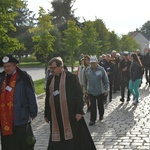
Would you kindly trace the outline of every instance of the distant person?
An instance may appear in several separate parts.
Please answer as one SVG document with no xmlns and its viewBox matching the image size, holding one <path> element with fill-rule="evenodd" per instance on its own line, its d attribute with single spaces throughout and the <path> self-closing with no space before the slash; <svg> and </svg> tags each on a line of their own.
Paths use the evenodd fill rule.
<svg viewBox="0 0 150 150">
<path fill-rule="evenodd" d="M 105 58 L 105 60 L 102 66 L 102 68 L 103 66 L 107 74 L 109 81 L 109 102 L 113 101 L 112 100 L 112 92 L 113 88 L 114 74 L 115 68 L 114 64 L 111 60 L 111 55 L 109 54 L 107 54 Z"/>
<path fill-rule="evenodd" d="M 61 58 L 59 57 L 53 57 L 49 62 L 49 67 L 52 73 L 49 77 L 47 83 L 46 91 L 45 106 L 45 121 L 50 124 L 50 136 L 49 140 L 48 149 L 46 150 L 96 150 L 95 146 L 90 134 L 83 117 L 84 113 L 83 112 L 83 95 L 82 90 L 80 84 L 76 75 L 63 69 L 63 62 Z"/>
<path fill-rule="evenodd" d="M 142 74 L 142 64 L 138 56 L 136 56 L 138 55 L 134 53 L 132 54 L 131 55 L 131 62 L 130 73 L 129 88 L 129 89 L 133 96 L 133 101 L 134 99 L 133 104 L 136 105 L 138 103 L 139 99 L 139 85 L 141 84 Z"/>
<path fill-rule="evenodd" d="M 119 67 L 120 78 L 121 92 L 121 96 L 120 101 L 123 102 L 125 101 L 125 89 L 127 86 L 127 101 L 130 101 L 130 97 L 129 84 L 130 74 L 130 70 L 131 60 L 130 62 L 128 55 L 129 57 L 129 53 L 128 52 L 124 52 L 123 54 L 123 58 L 120 62 Z"/>
<path fill-rule="evenodd" d="M 11 55 L 5 55 L 0 61 L 0 66 L 3 66 L 4 70 L 4 71 L 0 73 L 0 122 L 1 140 L 1 144 L 2 150 L 32 150 L 35 148 L 29 146 L 26 139 L 27 127 L 30 123 L 37 115 L 38 109 L 36 97 L 33 82 L 30 76 L 26 72 L 19 69 L 17 64 L 19 63 L 17 59 L 16 59 Z"/>
<path fill-rule="evenodd" d="M 148 49 L 147 50 L 147 51 L 143 58 L 143 63 L 145 70 L 146 84 L 149 84 L 150 86 L 150 48 Z"/>
</svg>

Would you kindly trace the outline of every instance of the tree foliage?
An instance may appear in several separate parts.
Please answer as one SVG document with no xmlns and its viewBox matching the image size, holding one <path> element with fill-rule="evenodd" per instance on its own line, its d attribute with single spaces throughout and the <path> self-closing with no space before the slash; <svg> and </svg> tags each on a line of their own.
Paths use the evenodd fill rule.
<svg viewBox="0 0 150 150">
<path fill-rule="evenodd" d="M 30 29 L 29 31 L 34 34 L 32 38 L 34 43 L 35 43 L 34 48 L 37 54 L 38 53 L 40 56 L 40 61 L 46 62 L 45 63 L 45 69 L 46 67 L 48 58 L 49 58 L 50 53 L 54 52 L 53 51 L 53 44 L 55 40 L 55 37 L 50 34 L 50 32 L 53 28 L 53 26 L 51 22 L 52 17 L 48 14 L 46 14 L 45 10 L 41 7 L 40 6 L 38 21 L 38 25 L 35 27 Z"/>
<path fill-rule="evenodd" d="M 133 52 L 134 50 L 139 48 L 141 46 L 135 41 L 136 40 L 128 35 L 123 35 L 120 42 L 121 46 L 121 51 L 126 51 Z"/>
<path fill-rule="evenodd" d="M 26 0 L 25 0 L 23 1 L 22 2 L 22 7 L 18 8 L 14 8 L 14 11 L 18 13 L 19 14 L 15 17 L 14 21 L 14 25 L 16 29 L 16 32 L 11 34 L 13 37 L 18 38 L 19 41 L 24 44 L 25 49 L 21 49 L 17 51 L 14 52 L 15 55 L 18 55 L 19 58 L 21 58 L 21 56 L 26 55 L 26 56 L 33 53 L 33 44 L 31 36 L 32 36 L 28 31 L 28 29 L 34 27 L 36 25 L 36 21 L 35 14 L 34 15 L 32 10 L 31 12 L 28 8 L 28 5 Z"/>
<path fill-rule="evenodd" d="M 147 22 L 143 24 L 140 30 L 143 35 L 149 40 L 150 40 L 150 21 L 147 21 Z"/>
<path fill-rule="evenodd" d="M 59 27 L 62 25 L 67 23 L 69 19 L 70 20 L 73 20 L 74 18 L 74 10 L 72 10 L 73 5 L 75 1 L 76 0 L 55 0 L 51 2 L 53 10 L 51 13 L 50 13 L 53 18 L 52 20 L 53 24 Z"/>
<path fill-rule="evenodd" d="M 4 0 L 6 1 L 1 1 L 0 4 L 0 36 L 1 34 L 0 41 L 0 56 L 5 55 L 3 54 L 11 53 L 16 50 L 20 49 L 22 47 L 23 49 L 23 45 L 19 43 L 18 39 L 16 38 L 14 38 L 10 36 L 10 32 L 15 32 L 16 30 L 16 29 L 13 23 L 15 17 L 18 15 L 17 12 L 13 11 L 13 8 L 17 8 L 21 7 L 21 0 Z"/>
<path fill-rule="evenodd" d="M 90 21 L 87 21 L 87 23 L 86 21 L 82 31 L 83 33 L 82 40 L 81 53 L 87 54 L 90 55 L 98 55 L 100 50 L 101 45 L 100 44 L 101 41 L 98 38 L 98 34 L 95 27 L 94 28 L 94 23 Z"/>
<path fill-rule="evenodd" d="M 68 27 L 64 32 L 65 37 L 64 40 L 65 49 L 68 51 L 70 59 L 71 59 L 72 73 L 73 71 L 73 66 L 74 60 L 75 50 L 82 44 L 81 40 L 82 32 L 78 26 L 77 28 L 75 21 L 68 21 Z"/>
</svg>

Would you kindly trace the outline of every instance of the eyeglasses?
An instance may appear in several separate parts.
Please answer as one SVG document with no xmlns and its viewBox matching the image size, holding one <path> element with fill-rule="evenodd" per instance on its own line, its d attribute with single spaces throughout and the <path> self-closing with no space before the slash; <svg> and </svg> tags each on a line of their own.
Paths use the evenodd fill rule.
<svg viewBox="0 0 150 150">
<path fill-rule="evenodd" d="M 54 67 L 50 67 L 50 70 L 54 70 L 58 67 L 56 66 Z"/>
</svg>

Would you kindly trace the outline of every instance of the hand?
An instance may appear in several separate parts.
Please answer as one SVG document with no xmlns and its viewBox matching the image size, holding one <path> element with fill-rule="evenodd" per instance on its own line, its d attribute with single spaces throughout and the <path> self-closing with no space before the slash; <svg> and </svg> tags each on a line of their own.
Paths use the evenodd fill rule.
<svg viewBox="0 0 150 150">
<path fill-rule="evenodd" d="M 79 121 L 82 117 L 84 115 L 80 114 L 76 114 L 76 120 Z"/>
<path fill-rule="evenodd" d="M 44 118 L 45 120 L 45 122 L 49 123 L 49 122 L 48 118 Z"/>
<path fill-rule="evenodd" d="M 104 92 L 104 96 L 107 96 L 108 94 L 108 92 Z"/>
</svg>

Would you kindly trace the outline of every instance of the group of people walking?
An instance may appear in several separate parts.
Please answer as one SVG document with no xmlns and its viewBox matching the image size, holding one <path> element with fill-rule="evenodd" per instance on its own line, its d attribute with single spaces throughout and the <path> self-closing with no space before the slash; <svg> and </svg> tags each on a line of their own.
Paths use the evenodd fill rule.
<svg viewBox="0 0 150 150">
<path fill-rule="evenodd" d="M 131 93 L 132 95 L 133 105 L 137 105 L 139 101 L 139 88 L 142 82 L 142 78 L 145 70 L 146 80 L 146 84 L 150 83 L 150 73 L 148 72 L 150 68 L 150 49 L 147 49 L 147 51 L 145 55 L 140 55 L 139 50 L 135 52 L 131 53 L 127 52 L 128 51 L 122 53 L 122 55 L 121 55 L 114 50 L 111 54 L 105 54 L 101 55 L 101 57 L 99 61 L 96 56 L 91 56 L 85 55 L 81 59 L 81 63 L 78 68 L 77 73 L 84 95 L 85 99 L 85 103 L 87 103 L 88 101 L 87 107 L 88 111 L 90 107 L 90 119 L 89 126 L 90 126 L 94 125 L 97 119 L 97 108 L 98 106 L 99 120 L 103 120 L 104 110 L 104 105 L 108 99 L 109 102 L 113 101 L 112 100 L 112 94 L 118 92 L 116 91 L 120 91 L 120 96 L 121 96 L 120 100 L 123 104 L 124 100 L 129 101 L 131 100 Z M 127 92 L 127 96 L 125 96 L 126 94 L 126 90 Z M 126 99 L 124 98 L 127 97 Z"/>
<path fill-rule="evenodd" d="M 45 89 L 46 93 L 44 112 L 44 119 L 50 126 L 50 136 L 47 150 L 67 150 L 65 149 L 74 150 L 96 150 L 96 148 L 84 119 L 83 105 L 87 104 L 87 111 L 90 112 L 90 119 L 89 126 L 94 125 L 97 119 L 97 107 L 98 105 L 99 121 L 103 120 L 104 114 L 104 105 L 107 100 L 112 101 L 112 94 L 121 90 L 120 101 L 125 102 L 125 89 L 127 86 L 127 101 L 130 101 L 130 92 L 133 96 L 133 104 L 136 105 L 139 100 L 139 87 L 142 81 L 143 71 L 143 67 L 145 70 L 146 80 L 146 84 L 150 84 L 150 49 L 148 49 L 146 54 L 143 57 L 138 51 L 129 55 L 130 54 L 125 51 L 121 57 L 115 50 L 110 54 L 103 55 L 99 61 L 96 56 L 92 56 L 84 55 L 80 60 L 80 65 L 78 68 L 77 75 L 68 71 L 68 70 L 64 68 L 63 60 L 59 57 L 55 57 L 50 60 L 48 64 L 50 74 L 48 75 Z M 31 128 L 31 121 L 38 115 L 38 109 L 37 100 L 32 79 L 29 74 L 18 67 L 19 61 L 10 54 L 3 56 L 0 60 L 0 66 L 4 68 L 4 71 L 0 73 L 0 122 L 1 144 L 2 150 L 33 150 L 35 145 L 30 142 L 27 142 L 27 129 L 30 124 Z"/>
<path fill-rule="evenodd" d="M 50 124 L 50 136 L 48 145 L 46 150 L 96 150 L 94 143 L 91 136 L 84 119 L 83 104 L 83 96 L 82 89 L 78 80 L 77 76 L 64 69 L 64 65 L 62 59 L 59 57 L 55 57 L 50 60 L 48 65 L 51 73 L 47 79 L 46 88 L 45 106 L 44 117 L 45 121 Z M 38 113 L 38 109 L 37 100 L 32 79 L 27 72 L 23 71 L 18 67 L 19 61 L 11 55 L 6 55 L 0 59 L 0 66 L 4 68 L 4 71 L 0 73 L 0 122 L 1 144 L 1 150 L 34 150 L 35 138 L 33 144 L 33 137 L 34 137 L 31 126 L 31 121 L 36 117 Z M 30 138 L 28 135 L 30 131 Z"/>
</svg>

